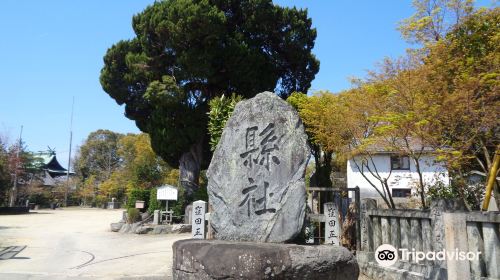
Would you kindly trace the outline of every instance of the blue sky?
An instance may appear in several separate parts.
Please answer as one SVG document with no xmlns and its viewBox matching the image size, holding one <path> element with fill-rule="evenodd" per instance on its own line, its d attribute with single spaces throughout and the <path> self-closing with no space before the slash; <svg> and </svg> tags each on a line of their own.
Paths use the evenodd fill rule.
<svg viewBox="0 0 500 280">
<path fill-rule="evenodd" d="M 122 133 L 139 132 L 134 123 L 123 116 L 123 108 L 117 105 L 102 89 L 99 82 L 99 74 L 103 64 L 102 58 L 108 48 L 119 40 L 132 38 L 134 34 L 131 25 L 131 17 L 155 1 L 137 0 L 36 1 L 2 0 L 0 6 L 0 135 L 9 137 L 11 143 L 19 136 L 20 125 L 24 126 L 23 139 L 31 151 L 47 150 L 47 145 L 55 149 L 61 162 L 66 164 L 69 150 L 69 133 L 72 97 L 75 98 L 73 129 L 73 153 L 90 132 L 99 129 L 107 129 Z M 320 70 L 312 84 L 311 90 L 329 90 L 334 92 L 349 88 L 348 77 L 364 76 L 367 70 L 373 68 L 375 64 L 386 56 L 395 57 L 402 54 L 409 45 L 404 42 L 396 29 L 397 23 L 412 14 L 411 0 L 318 1 L 306 0 L 273 1 L 281 5 L 307 8 L 318 33 L 314 52 L 321 62 Z M 478 1 L 482 5 L 489 5 L 490 1 Z"/>
</svg>

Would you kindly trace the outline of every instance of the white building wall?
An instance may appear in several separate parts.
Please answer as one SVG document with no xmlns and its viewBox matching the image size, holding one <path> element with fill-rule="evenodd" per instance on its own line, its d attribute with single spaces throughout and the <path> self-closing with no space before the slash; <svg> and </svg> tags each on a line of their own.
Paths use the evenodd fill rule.
<svg viewBox="0 0 500 280">
<path fill-rule="evenodd" d="M 422 171 L 423 179 L 427 186 L 434 184 L 438 180 L 446 184 L 449 184 L 449 177 L 448 172 L 443 164 L 435 161 L 435 157 L 432 155 L 423 155 L 419 161 Z M 359 157 L 356 157 L 347 161 L 347 183 L 349 188 L 359 186 L 361 194 L 361 198 L 368 197 L 380 197 L 376 191 L 366 180 L 356 166 L 353 160 L 355 160 L 361 168 L 361 161 Z M 415 187 L 419 180 L 415 165 L 412 159 L 410 158 L 410 170 L 393 170 L 388 180 L 389 188 L 390 186 L 392 193 L 392 188 L 408 188 L 412 189 L 412 194 L 416 191 Z M 390 154 L 379 154 L 373 156 L 373 161 L 379 174 L 384 178 L 388 177 L 391 170 Z M 364 173 L 382 192 L 382 186 L 380 182 L 372 176 L 366 168 Z M 370 164 L 370 169 L 375 170 L 373 164 Z"/>
</svg>

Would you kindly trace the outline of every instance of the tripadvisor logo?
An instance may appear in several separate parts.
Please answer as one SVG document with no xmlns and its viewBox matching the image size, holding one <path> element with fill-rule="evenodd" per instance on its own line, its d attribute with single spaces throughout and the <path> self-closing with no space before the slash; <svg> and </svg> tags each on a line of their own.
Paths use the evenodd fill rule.
<svg viewBox="0 0 500 280">
<path fill-rule="evenodd" d="M 397 262 L 398 258 L 397 249 L 391 245 L 387 244 L 383 244 L 379 246 L 375 252 L 375 259 L 380 266 L 387 267 L 391 266 Z"/>
<path fill-rule="evenodd" d="M 399 253 L 402 261 L 409 261 L 410 259 L 418 263 L 424 260 L 455 260 L 464 261 L 479 260 L 479 256 L 482 252 L 468 252 L 460 251 L 457 249 L 449 251 L 445 250 L 439 251 L 438 252 L 432 251 L 427 252 L 417 251 L 414 249 L 409 250 L 409 249 L 400 248 Z M 390 244 L 381 244 L 375 252 L 375 259 L 380 266 L 386 267 L 394 265 L 398 259 L 398 250 Z"/>
</svg>

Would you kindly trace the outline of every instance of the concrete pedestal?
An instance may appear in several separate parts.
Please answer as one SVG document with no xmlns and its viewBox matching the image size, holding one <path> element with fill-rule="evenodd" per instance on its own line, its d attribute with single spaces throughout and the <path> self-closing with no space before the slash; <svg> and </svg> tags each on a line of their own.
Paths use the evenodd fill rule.
<svg viewBox="0 0 500 280">
<path fill-rule="evenodd" d="M 319 279 L 332 280 L 336 279 L 349 280 L 358 279 L 359 269 L 356 259 L 346 248 L 332 245 L 309 246 L 286 244 L 243 242 L 233 242 L 214 240 L 198 240 L 191 239 L 178 241 L 173 244 L 173 280 L 190 279 L 202 280 L 215 279 Z"/>
</svg>

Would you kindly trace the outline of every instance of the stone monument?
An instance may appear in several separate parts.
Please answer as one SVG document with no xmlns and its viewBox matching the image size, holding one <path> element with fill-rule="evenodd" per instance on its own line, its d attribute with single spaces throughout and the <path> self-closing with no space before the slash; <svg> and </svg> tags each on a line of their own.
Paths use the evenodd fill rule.
<svg viewBox="0 0 500 280">
<path fill-rule="evenodd" d="M 210 216 L 210 223 L 213 235 L 217 240 L 199 240 L 194 239 L 177 241 L 173 246 L 174 257 L 173 270 L 174 279 L 358 279 L 359 269 L 356 260 L 345 247 L 327 245 L 313 246 L 286 244 L 281 243 L 291 242 L 301 233 L 304 225 L 306 206 L 305 171 L 310 155 L 307 139 L 303 125 L 295 109 L 272 92 L 263 92 L 250 99 L 237 104 L 231 117 L 227 122 L 207 173 Z"/>
<path fill-rule="evenodd" d="M 216 239 L 227 240 L 272 242 L 282 242 L 294 239 L 301 231 L 305 215 L 306 197 L 304 176 L 310 153 L 307 143 L 307 138 L 301 121 L 295 109 L 273 93 L 264 92 L 251 99 L 239 103 L 227 123 L 217 148 L 214 153 L 207 175 L 209 200 L 212 207 L 211 224 Z"/>
</svg>

